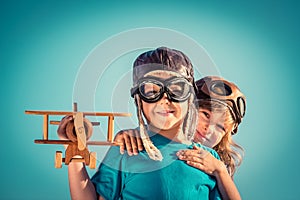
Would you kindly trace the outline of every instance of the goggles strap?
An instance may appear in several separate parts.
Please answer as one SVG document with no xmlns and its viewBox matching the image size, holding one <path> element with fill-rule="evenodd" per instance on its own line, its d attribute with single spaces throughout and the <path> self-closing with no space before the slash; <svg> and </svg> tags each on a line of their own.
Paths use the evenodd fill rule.
<svg viewBox="0 0 300 200">
<path fill-rule="evenodd" d="M 211 100 L 219 103 L 225 106 L 229 109 L 231 114 L 233 117 L 235 122 L 238 124 L 240 123 L 240 119 L 238 118 L 237 114 L 234 110 L 234 108 L 233 108 L 225 102 L 221 100 L 217 99 L 209 99 Z"/>
<path fill-rule="evenodd" d="M 191 95 L 188 100 L 188 111 L 187 116 L 184 123 L 183 124 L 183 132 L 186 137 L 187 140 L 192 141 L 194 137 L 196 126 L 197 123 L 198 125 L 198 113 L 194 103 L 194 95 Z"/>
<path fill-rule="evenodd" d="M 141 139 L 144 139 L 143 136 L 147 135 L 147 131 L 146 130 L 144 121 L 142 115 L 142 111 L 141 100 L 139 96 L 139 94 L 135 94 L 134 99 L 135 97 L 137 112 L 138 118 L 140 130 Z"/>
</svg>

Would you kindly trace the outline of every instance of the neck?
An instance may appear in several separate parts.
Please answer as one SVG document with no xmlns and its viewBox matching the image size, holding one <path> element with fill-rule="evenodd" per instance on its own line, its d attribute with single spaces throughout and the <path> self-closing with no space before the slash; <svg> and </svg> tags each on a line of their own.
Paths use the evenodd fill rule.
<svg viewBox="0 0 300 200">
<path fill-rule="evenodd" d="M 183 126 L 177 126 L 167 130 L 163 130 L 153 126 L 150 124 L 149 123 L 148 128 L 149 130 L 153 132 L 157 133 L 173 141 L 186 144 L 190 144 L 191 142 L 186 139 L 186 137 L 183 132 L 182 127 Z"/>
</svg>

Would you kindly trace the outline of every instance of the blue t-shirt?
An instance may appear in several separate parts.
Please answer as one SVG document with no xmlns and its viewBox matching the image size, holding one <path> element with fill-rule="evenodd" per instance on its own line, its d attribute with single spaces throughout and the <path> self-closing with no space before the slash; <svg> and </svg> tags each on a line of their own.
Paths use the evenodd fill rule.
<svg viewBox="0 0 300 200">
<path fill-rule="evenodd" d="M 154 144 L 161 152 L 163 156 L 163 161 L 155 161 L 149 158 L 145 150 L 134 156 L 130 156 L 126 153 L 121 155 L 119 151 L 119 147 L 112 146 L 105 157 L 98 170 L 92 178 L 92 182 L 94 183 L 97 193 L 108 200 L 115 199 L 159 199 L 167 199 L 171 200 L 178 199 L 197 199 L 201 200 L 210 199 L 221 199 L 217 189 L 216 181 L 214 177 L 208 175 L 200 170 L 190 166 L 177 158 L 176 153 L 178 150 L 191 148 L 194 144 L 188 145 L 172 141 L 158 134 L 151 137 L 151 139 Z M 219 159 L 218 154 L 213 150 L 196 143 L 197 145 L 212 153 L 212 155 Z"/>
</svg>

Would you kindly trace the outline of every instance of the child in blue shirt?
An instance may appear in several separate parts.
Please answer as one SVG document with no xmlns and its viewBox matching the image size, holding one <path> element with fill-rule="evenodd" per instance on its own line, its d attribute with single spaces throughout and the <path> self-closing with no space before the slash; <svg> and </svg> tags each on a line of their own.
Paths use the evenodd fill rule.
<svg viewBox="0 0 300 200">
<path fill-rule="evenodd" d="M 140 128 L 140 132 L 145 150 L 141 152 L 138 156 L 132 157 L 125 154 L 119 154 L 119 147 L 111 147 L 108 152 L 95 175 L 90 179 L 87 174 L 84 164 L 82 163 L 71 162 L 68 166 L 70 190 L 72 199 L 185 199 L 220 199 L 216 184 L 215 178 L 188 165 L 183 161 L 177 158 L 176 153 L 181 149 L 191 149 L 194 145 L 192 141 L 195 131 L 196 123 L 191 123 L 197 120 L 197 112 L 194 102 L 194 86 L 193 67 L 188 57 L 179 51 L 164 47 L 143 53 L 135 60 L 133 70 L 133 86 L 131 90 L 131 95 L 135 100 Z M 212 149 L 203 147 L 217 158 L 219 158 L 216 152 Z"/>
</svg>

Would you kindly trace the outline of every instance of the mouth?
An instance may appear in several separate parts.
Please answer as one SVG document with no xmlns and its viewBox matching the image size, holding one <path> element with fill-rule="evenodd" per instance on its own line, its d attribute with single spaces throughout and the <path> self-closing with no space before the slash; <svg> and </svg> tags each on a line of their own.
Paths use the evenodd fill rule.
<svg viewBox="0 0 300 200">
<path fill-rule="evenodd" d="M 163 110 L 159 111 L 156 113 L 162 116 L 167 116 L 171 115 L 176 111 L 168 110 Z"/>
<path fill-rule="evenodd" d="M 196 133 L 195 136 L 199 139 L 204 140 L 202 139 L 207 140 L 208 140 L 208 138 L 197 130 L 196 129 Z"/>
</svg>

